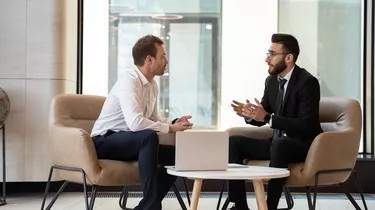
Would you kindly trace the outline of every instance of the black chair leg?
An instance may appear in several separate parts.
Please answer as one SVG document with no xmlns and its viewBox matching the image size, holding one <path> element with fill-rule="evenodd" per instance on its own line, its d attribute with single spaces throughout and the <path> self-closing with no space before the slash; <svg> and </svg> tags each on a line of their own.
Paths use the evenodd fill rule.
<svg viewBox="0 0 375 210">
<path fill-rule="evenodd" d="M 284 188 L 284 192 L 287 204 L 287 208 L 277 209 L 280 210 L 291 210 L 293 208 L 294 204 L 293 198 L 290 192 L 288 187 L 285 186 Z M 222 184 L 220 193 L 218 201 L 217 208 L 215 209 L 219 210 L 220 208 L 221 201 L 224 189 L 226 182 L 227 181 L 223 181 Z M 223 210 L 227 209 L 227 208 L 229 204 L 229 199 L 228 197 L 225 201 L 223 206 L 222 209 Z"/>
<path fill-rule="evenodd" d="M 310 210 L 315 210 L 316 204 L 318 183 L 319 173 L 320 175 L 319 171 L 315 176 L 315 180 L 314 191 L 313 199 L 311 199 L 310 190 L 311 188 L 310 187 L 306 187 L 306 193 L 308 201 L 309 209 Z"/>
<path fill-rule="evenodd" d="M 119 205 L 121 209 L 126 210 L 133 210 L 131 209 L 126 207 L 128 197 L 129 193 L 129 190 L 130 186 L 124 186 L 123 190 L 120 196 Z M 174 184 L 172 187 L 173 190 L 180 205 L 182 209 L 183 210 L 187 210 L 187 207 L 186 207 L 184 202 L 181 196 L 181 195 L 177 189 L 176 185 Z M 186 189 L 186 190 L 188 194 L 187 188 L 185 185 Z"/>
<path fill-rule="evenodd" d="M 222 210 L 226 210 L 227 209 L 230 202 L 229 199 L 229 197 L 227 197 L 223 205 Z"/>
<path fill-rule="evenodd" d="M 126 207 L 127 201 L 129 194 L 129 190 L 130 186 L 124 186 L 123 190 L 120 196 L 119 205 L 121 209 L 126 210 L 131 210 L 131 209 Z"/>
<path fill-rule="evenodd" d="M 190 206 L 191 203 L 190 196 L 187 185 L 186 180 L 185 176 L 184 178 L 183 176 L 184 188 L 185 186 L 185 191 L 189 206 Z"/>
<path fill-rule="evenodd" d="M 98 190 L 99 186 L 95 185 L 91 187 L 93 188 L 92 189 L 90 203 L 90 209 L 93 210 L 96 197 L 97 193 L 97 188 Z"/>
<path fill-rule="evenodd" d="M 86 175 L 83 169 L 79 168 L 66 167 L 62 166 L 57 166 L 55 165 L 50 168 L 50 171 L 45 191 L 44 197 L 42 203 L 41 210 L 44 210 L 44 207 L 49 190 L 52 176 L 53 172 L 54 169 L 59 170 L 64 170 L 69 171 L 80 172 L 82 175 L 82 181 L 84 189 L 84 194 L 85 204 L 86 210 L 92 210 L 94 203 L 95 197 L 96 196 L 91 197 L 90 206 L 88 201 L 87 190 Z M 46 208 L 45 210 L 50 210 L 54 204 L 69 182 L 65 181 L 58 191 L 49 204 Z M 95 191 L 95 195 L 96 195 L 96 189 Z M 95 190 L 95 185 L 94 188 Z"/>
<path fill-rule="evenodd" d="M 318 184 L 319 175 L 324 174 L 340 173 L 347 172 L 351 172 L 355 179 L 358 190 L 360 193 L 365 210 L 367 210 L 368 209 L 365 201 L 362 189 L 356 174 L 355 170 L 350 168 L 345 168 L 347 169 L 342 169 L 324 170 L 318 171 L 315 176 L 314 196 L 313 200 L 311 199 L 310 192 L 310 187 L 306 187 L 306 192 L 309 208 L 311 210 L 315 210 L 316 204 L 316 200 Z M 342 182 L 339 186 L 346 195 L 350 201 L 357 210 L 361 209 L 349 192 L 343 185 Z"/>
<path fill-rule="evenodd" d="M 314 208 L 313 207 L 310 191 L 310 187 L 305 187 L 306 191 L 306 193 L 308 204 L 309 210 L 313 210 Z"/>
<path fill-rule="evenodd" d="M 306 188 L 307 201 L 308 201 L 309 210 L 315 210 L 316 205 L 318 184 L 319 175 L 322 173 L 327 173 L 323 171 L 319 171 L 315 176 L 315 180 L 314 191 L 313 199 L 311 199 L 310 191 L 311 187 L 308 186 L 304 188 Z"/>
<path fill-rule="evenodd" d="M 355 179 L 358 190 L 360 193 L 361 197 L 365 210 L 369 210 L 368 209 L 364 196 L 362 188 L 357 175 L 355 170 L 352 171 L 354 172 L 352 172 Z"/>
<path fill-rule="evenodd" d="M 277 210 L 290 210 L 292 209 L 294 205 L 294 201 L 289 189 L 287 186 L 284 186 L 284 193 L 287 205 L 287 208 L 281 208 Z"/>
<path fill-rule="evenodd" d="M 226 183 L 225 179 L 224 181 L 222 181 L 221 191 L 220 192 L 218 201 L 217 208 L 215 209 L 219 210 L 220 208 L 221 201 L 224 189 Z"/>
<path fill-rule="evenodd" d="M 219 210 L 220 208 L 221 201 L 223 194 L 224 188 L 227 183 L 227 182 L 225 179 L 222 183 L 221 189 L 218 201 L 217 208 L 215 209 Z M 225 201 L 222 208 L 220 209 L 225 210 L 227 209 L 230 202 L 229 200 L 229 196 L 228 196 Z"/>
<path fill-rule="evenodd" d="M 50 169 L 49 176 L 48 178 L 46 187 L 44 197 L 42 203 L 41 210 L 44 210 L 44 207 L 49 190 L 52 176 L 54 168 L 54 166 L 53 165 Z M 48 206 L 47 206 L 46 210 L 49 210 L 53 205 L 61 193 L 65 189 L 66 185 L 70 182 L 66 181 L 62 184 L 62 185 L 58 191 L 52 199 Z"/>
<path fill-rule="evenodd" d="M 357 203 L 350 193 L 347 189 L 347 188 L 342 185 L 344 184 L 339 184 L 339 186 L 341 189 L 345 194 L 349 200 L 356 209 L 357 210 L 361 210 L 360 206 Z M 365 210 L 369 209 L 367 207 L 363 193 L 363 191 L 357 176 L 356 172 L 353 170 L 352 174 L 356 182 L 357 188 L 361 196 L 362 201 L 365 209 Z"/>
<path fill-rule="evenodd" d="M 184 202 L 175 184 L 172 186 L 172 187 L 178 201 L 182 209 L 183 210 L 187 210 L 187 207 L 186 207 Z"/>
<path fill-rule="evenodd" d="M 288 187 L 285 187 L 285 191 L 284 189 L 285 194 L 288 198 L 287 199 L 287 207 L 288 205 L 287 209 L 290 210 L 294 207 L 294 201 L 291 193 Z"/>
</svg>

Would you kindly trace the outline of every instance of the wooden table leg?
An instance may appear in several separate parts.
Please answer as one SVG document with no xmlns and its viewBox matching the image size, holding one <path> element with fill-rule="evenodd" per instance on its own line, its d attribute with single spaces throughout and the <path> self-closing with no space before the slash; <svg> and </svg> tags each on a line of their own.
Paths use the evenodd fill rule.
<svg viewBox="0 0 375 210">
<path fill-rule="evenodd" d="M 265 197 L 265 192 L 263 182 L 262 180 L 255 180 L 251 181 L 253 182 L 254 189 L 257 203 L 258 209 L 259 210 L 268 210 L 268 209 Z"/>
<path fill-rule="evenodd" d="M 201 179 L 196 179 L 195 178 L 194 183 L 193 189 L 191 202 L 190 209 L 191 210 L 197 210 L 198 204 L 198 202 L 200 195 L 202 183 L 203 180 Z"/>
</svg>

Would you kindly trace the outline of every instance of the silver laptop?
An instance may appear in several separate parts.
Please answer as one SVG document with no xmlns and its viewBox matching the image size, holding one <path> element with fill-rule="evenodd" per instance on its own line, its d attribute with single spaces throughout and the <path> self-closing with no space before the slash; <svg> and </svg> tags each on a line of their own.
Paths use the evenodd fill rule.
<svg viewBox="0 0 375 210">
<path fill-rule="evenodd" d="M 175 166 L 167 167 L 177 171 L 196 171 L 209 170 L 216 171 L 227 170 L 228 166 L 229 140 L 229 133 L 225 131 L 216 131 L 188 130 L 190 131 L 178 132 L 176 134 L 176 153 Z"/>
</svg>

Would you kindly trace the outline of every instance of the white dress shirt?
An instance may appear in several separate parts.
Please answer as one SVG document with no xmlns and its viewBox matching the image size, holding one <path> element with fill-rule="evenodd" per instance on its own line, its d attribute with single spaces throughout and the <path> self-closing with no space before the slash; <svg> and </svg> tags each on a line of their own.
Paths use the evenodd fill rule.
<svg viewBox="0 0 375 210">
<path fill-rule="evenodd" d="M 283 98 L 284 99 L 287 89 L 288 84 L 290 79 L 295 66 L 293 66 L 293 68 L 282 78 L 285 79 L 286 79 L 286 81 L 284 85 L 284 89 Z M 272 118 L 273 114 L 272 113 L 271 118 L 269 122 L 270 127 L 272 127 Z"/>
<path fill-rule="evenodd" d="M 158 87 L 156 81 L 153 79 L 150 83 L 147 79 L 136 66 L 132 70 L 126 71 L 124 75 L 119 78 L 109 93 L 106 99 L 100 114 L 94 125 L 90 136 L 103 135 L 109 130 L 112 130 L 116 132 L 121 131 L 141 131 L 147 129 L 158 131 L 156 132 L 169 133 L 169 125 L 172 121 L 171 119 L 163 118 L 159 116 L 157 104 L 158 96 Z"/>
<path fill-rule="evenodd" d="M 285 84 L 284 85 L 284 93 L 283 98 L 284 98 L 286 93 L 287 87 L 293 71 L 294 69 L 294 67 L 282 78 L 287 80 Z"/>
</svg>

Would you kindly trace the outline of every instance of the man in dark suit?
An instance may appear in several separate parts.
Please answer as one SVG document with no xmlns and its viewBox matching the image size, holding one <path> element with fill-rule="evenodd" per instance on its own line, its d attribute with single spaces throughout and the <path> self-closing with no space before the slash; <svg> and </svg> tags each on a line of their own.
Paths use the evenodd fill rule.
<svg viewBox="0 0 375 210">
<path fill-rule="evenodd" d="M 233 109 L 239 116 L 244 117 L 246 123 L 257 126 L 262 126 L 267 124 L 274 129 L 274 136 L 270 139 L 254 139 L 241 136 L 230 136 L 229 159 L 230 163 L 235 163 L 242 164 L 244 159 L 261 160 L 270 160 L 270 167 L 287 168 L 289 163 L 304 161 L 313 140 L 322 130 L 320 126 L 319 116 L 320 87 L 317 79 L 304 69 L 295 64 L 299 54 L 299 45 L 297 39 L 290 34 L 273 34 L 271 39 L 272 43 L 267 53 L 266 62 L 269 66 L 268 71 L 270 75 L 266 78 L 264 93 L 260 103 L 256 98 L 254 104 L 247 100 L 243 103 L 234 100 L 232 104 Z M 229 181 L 229 201 L 236 203 L 231 209 L 244 210 L 249 210 L 246 199 L 245 182 L 241 180 L 239 181 Z M 278 205 L 286 178 L 274 179 L 269 181 L 267 195 L 267 204 L 269 210 L 276 210 Z"/>
</svg>

